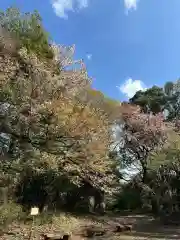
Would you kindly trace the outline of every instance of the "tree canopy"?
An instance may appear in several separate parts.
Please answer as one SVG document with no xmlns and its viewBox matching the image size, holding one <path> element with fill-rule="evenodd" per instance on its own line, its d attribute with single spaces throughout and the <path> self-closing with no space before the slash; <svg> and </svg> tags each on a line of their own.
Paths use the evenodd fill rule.
<svg viewBox="0 0 180 240">
<path fill-rule="evenodd" d="M 25 13 L 21 13 L 19 9 L 15 7 L 10 7 L 5 11 L 1 11 L 0 14 L 0 21 L 1 27 L 9 32 L 17 40 L 20 45 L 25 47 L 26 48 L 28 52 L 35 52 L 39 57 L 52 59 L 53 57 L 53 53 L 49 46 L 49 35 L 45 30 L 42 24 L 42 20 L 40 14 L 36 10 L 32 13 L 27 12 Z"/>
<path fill-rule="evenodd" d="M 91 80 L 88 78 L 85 66 L 82 64 L 78 70 L 74 69 L 68 70 L 61 68 L 59 73 L 55 73 L 50 66 L 57 62 L 59 67 L 67 65 L 64 62 L 65 56 L 59 56 L 58 60 L 53 58 L 46 64 L 45 46 L 49 49 L 47 36 L 41 26 L 41 18 L 37 12 L 21 15 L 17 9 L 8 9 L 6 13 L 2 13 L 1 17 L 4 41 L 9 33 L 12 43 L 20 43 L 19 48 L 15 49 L 16 55 L 9 50 L 8 53 L 3 51 L 3 57 L 0 61 L 1 80 L 0 84 L 1 88 L 0 110 L 1 114 L 1 121 L 0 125 L 1 155 L 3 160 L 1 163 L 1 169 L 4 173 L 1 177 L 1 186 L 7 186 L 11 189 L 18 186 L 23 186 L 27 177 L 32 179 L 32 172 L 35 179 L 39 179 L 42 184 L 42 179 L 49 179 L 48 188 L 43 191 L 50 191 L 49 187 L 56 189 L 56 181 L 59 181 L 59 191 L 63 192 L 76 186 L 79 187 L 86 181 L 96 188 L 110 193 L 114 190 L 111 187 L 116 180 L 112 167 L 113 163 L 108 156 L 110 145 L 112 141 L 111 126 L 119 114 L 119 103 L 106 97 L 100 92 L 95 93 L 91 86 Z M 36 25 L 37 21 L 39 25 L 39 32 L 37 32 Z M 44 47 L 38 48 L 44 40 Z M 74 61 L 67 61 L 67 64 L 74 64 Z M 5 15 L 9 20 L 7 23 L 4 19 Z M 28 32 L 23 28 L 29 28 Z M 40 32 L 42 33 L 41 37 L 38 37 Z M 59 52 L 62 53 L 62 45 Z"/>
<path fill-rule="evenodd" d="M 133 207 L 141 207 L 145 204 L 150 204 L 152 209 L 159 209 L 167 204 L 162 199 L 171 199 L 171 203 L 180 206 L 179 202 L 175 204 L 174 198 L 179 201 L 179 129 L 179 99 L 180 93 L 179 80 L 174 83 L 168 81 L 163 88 L 155 86 L 144 91 L 139 91 L 126 103 L 121 103 L 104 95 L 101 91 L 93 89 L 91 80 L 88 75 L 85 63 L 81 60 L 74 60 L 75 45 L 67 47 L 50 42 L 49 35 L 45 30 L 42 24 L 42 20 L 38 12 L 28 13 L 21 13 L 17 8 L 9 8 L 4 12 L 0 13 L 1 32 L 0 45 L 0 151 L 1 156 L 0 167 L 1 174 L 0 179 L 0 188 L 8 188 L 14 201 L 23 204 L 36 204 L 45 200 L 50 204 L 58 203 L 63 194 L 77 196 L 82 186 L 90 186 L 99 192 L 109 194 L 121 189 L 120 194 L 128 194 L 123 198 L 125 202 L 134 195 L 137 200 L 137 205 L 132 203 Z M 121 170 L 132 166 L 133 164 L 138 170 L 134 177 L 129 179 L 127 184 L 121 185 L 120 180 L 124 177 Z M 164 116 L 164 110 L 168 111 L 167 119 Z"/>
<path fill-rule="evenodd" d="M 144 91 L 139 91 L 129 100 L 131 104 L 132 103 L 141 106 L 141 107 L 146 114 L 149 111 L 153 112 L 155 114 L 163 111 L 167 100 L 166 99 L 165 92 L 164 94 L 163 88 L 157 87 L 158 86 L 153 86 L 153 87 L 148 89 Z"/>
</svg>

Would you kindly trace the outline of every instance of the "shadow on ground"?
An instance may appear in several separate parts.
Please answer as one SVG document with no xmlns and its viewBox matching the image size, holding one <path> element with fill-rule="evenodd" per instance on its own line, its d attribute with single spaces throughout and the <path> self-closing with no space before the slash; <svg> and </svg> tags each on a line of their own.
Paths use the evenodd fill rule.
<svg viewBox="0 0 180 240">
<path fill-rule="evenodd" d="M 156 240 L 165 239 L 167 240 L 180 239 L 180 225 L 178 226 L 166 226 L 161 223 L 159 219 L 154 219 L 154 217 L 150 215 L 135 215 L 131 213 L 122 214 L 118 213 L 114 215 L 109 214 L 102 216 L 91 216 L 92 220 L 95 221 L 102 223 L 102 224 L 110 227 L 111 226 L 121 224 L 123 223 L 128 224 L 132 224 L 133 226 L 133 231 L 128 233 L 125 233 L 117 235 L 113 235 L 101 238 L 97 237 L 93 239 L 117 239 L 128 240 L 137 239 L 141 240 L 142 239 L 149 239 Z"/>
</svg>

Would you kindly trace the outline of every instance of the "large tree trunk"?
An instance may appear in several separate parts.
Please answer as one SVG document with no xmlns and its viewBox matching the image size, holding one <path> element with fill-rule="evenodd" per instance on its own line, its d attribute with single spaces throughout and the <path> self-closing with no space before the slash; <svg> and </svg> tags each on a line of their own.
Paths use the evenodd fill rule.
<svg viewBox="0 0 180 240">
<path fill-rule="evenodd" d="M 154 214 L 158 214 L 159 212 L 159 203 L 156 197 L 157 196 L 153 196 L 151 200 L 152 212 Z"/>
<path fill-rule="evenodd" d="M 147 178 L 147 172 L 148 174 L 147 169 L 147 164 L 143 163 L 141 163 L 142 167 L 142 183 L 144 183 L 145 185 Z"/>
<path fill-rule="evenodd" d="M 2 204 L 5 205 L 8 203 L 8 188 L 6 187 L 1 187 L 0 190 L 0 195 L 1 195 L 0 199 Z"/>
<path fill-rule="evenodd" d="M 95 201 L 95 197 L 93 196 L 89 196 L 88 201 L 89 212 L 92 213 L 94 213 L 95 209 L 95 203 L 96 205 Z"/>
</svg>

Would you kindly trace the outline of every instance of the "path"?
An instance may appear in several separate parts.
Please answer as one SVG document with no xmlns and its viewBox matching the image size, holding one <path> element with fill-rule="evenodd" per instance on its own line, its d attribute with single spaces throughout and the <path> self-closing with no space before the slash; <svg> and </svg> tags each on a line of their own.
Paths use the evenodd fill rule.
<svg viewBox="0 0 180 240">
<path fill-rule="evenodd" d="M 78 228 L 74 229 L 74 233 L 76 233 L 76 237 L 71 240 L 79 240 L 86 239 L 82 235 L 84 229 L 91 226 L 100 226 L 103 228 L 113 229 L 113 226 L 117 225 L 120 223 L 124 223 L 133 224 L 133 228 L 132 232 L 126 233 L 120 233 L 116 234 L 111 231 L 107 232 L 107 234 L 101 237 L 87 238 L 94 240 L 144 240 L 148 239 L 157 240 L 171 240 L 180 239 L 180 226 L 171 227 L 169 226 L 164 226 L 156 220 L 149 216 L 143 215 L 131 215 L 121 216 L 118 214 L 114 215 L 96 216 L 78 217 Z M 17 240 L 24 239 L 22 240 L 28 239 L 27 233 L 30 225 L 21 225 L 12 226 L 7 235 L 7 233 L 0 237 L 1 240 Z M 32 239 L 40 239 L 39 235 L 46 232 L 59 231 L 60 229 L 60 225 L 56 227 L 48 224 L 39 226 L 35 226 L 34 236 L 36 236 Z M 77 237 L 77 232 L 79 233 Z"/>
</svg>

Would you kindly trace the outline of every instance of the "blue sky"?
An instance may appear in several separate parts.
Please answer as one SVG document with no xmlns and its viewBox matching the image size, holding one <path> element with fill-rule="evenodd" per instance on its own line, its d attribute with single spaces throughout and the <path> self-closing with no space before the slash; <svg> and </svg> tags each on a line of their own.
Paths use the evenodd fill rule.
<svg viewBox="0 0 180 240">
<path fill-rule="evenodd" d="M 174 80 L 180 77 L 180 0 L 35 0 L 0 0 L 0 8 L 3 10 L 12 5 L 17 5 L 22 11 L 30 11 L 37 9 L 40 13 L 43 19 L 44 25 L 51 35 L 54 41 L 61 44 L 69 45 L 76 44 L 76 49 L 75 58 L 79 59 L 83 58 L 86 64 L 89 76 L 94 79 L 93 86 L 97 89 L 102 91 L 107 95 L 116 99 L 124 100 L 133 95 L 137 90 L 152 86 L 153 84 L 160 85 L 167 81 Z"/>
</svg>

